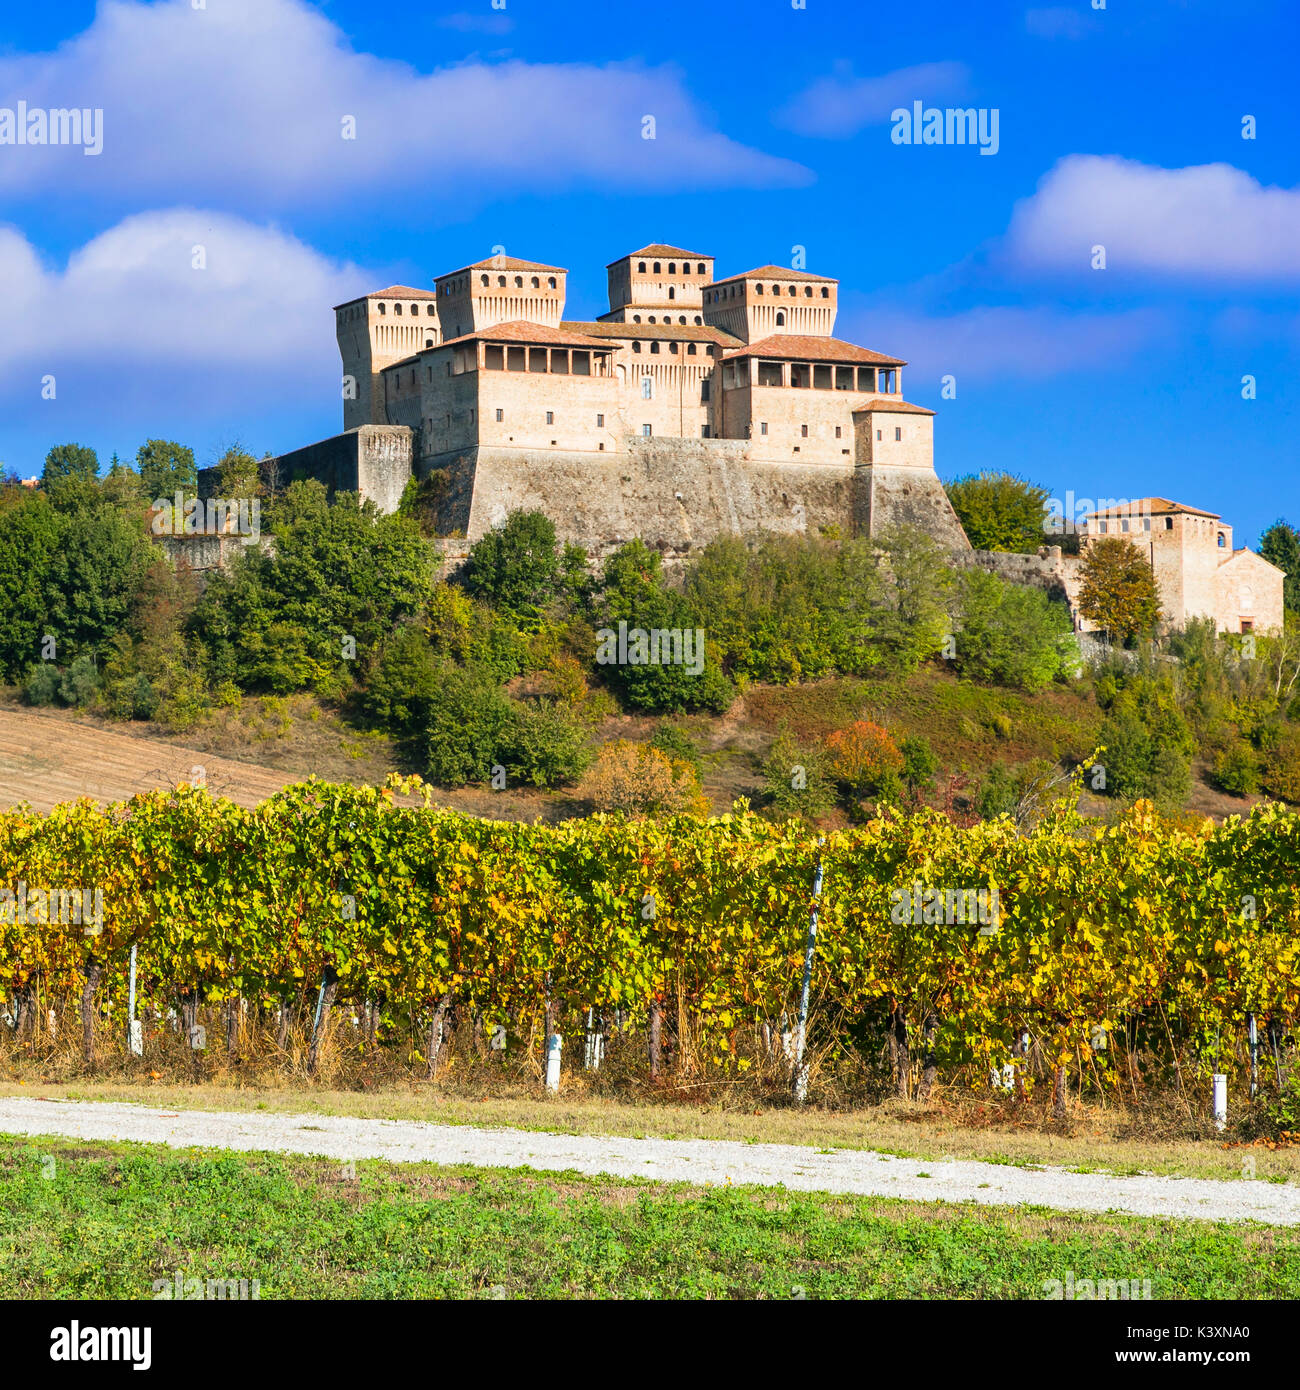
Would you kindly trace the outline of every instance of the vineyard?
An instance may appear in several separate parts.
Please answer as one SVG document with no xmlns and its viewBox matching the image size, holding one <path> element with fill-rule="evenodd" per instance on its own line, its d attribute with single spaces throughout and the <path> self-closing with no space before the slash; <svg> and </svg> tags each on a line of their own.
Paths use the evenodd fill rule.
<svg viewBox="0 0 1300 1390">
<path fill-rule="evenodd" d="M 1172 827 L 1143 804 L 1104 829 L 1063 810 L 1026 835 L 1005 820 L 958 828 L 939 814 L 889 815 L 824 838 L 743 812 L 710 820 L 631 821 L 600 816 L 547 826 L 490 822 L 395 799 L 411 782 L 376 791 L 311 781 L 247 809 L 187 786 L 99 808 L 88 801 L 0 813 L 0 979 L 11 1047 L 32 1041 L 53 1017 L 79 1011 L 86 1064 L 125 1051 L 133 951 L 137 1017 L 193 1030 L 199 1019 L 257 1018 L 283 1034 L 291 1020 L 360 1017 L 359 1047 L 401 1046 L 433 1074 L 454 1024 L 533 1056 L 553 1030 L 575 1040 L 591 1030 L 636 1038 L 652 1079 L 737 1075 L 786 1051 L 798 1012 L 811 913 L 818 918 L 810 981 L 809 1052 L 819 1068 L 866 1056 L 885 1058 L 898 1094 L 925 1097 L 938 1082 L 988 1085 L 994 1071 L 1017 1093 L 1035 1084 L 1128 1094 L 1226 1069 L 1243 1085 L 1248 1022 L 1257 1026 L 1261 1075 L 1280 1084 L 1300 1001 L 1300 818 L 1272 804 L 1220 827 Z M 976 895 L 998 905 L 994 919 L 967 909 Z"/>
</svg>

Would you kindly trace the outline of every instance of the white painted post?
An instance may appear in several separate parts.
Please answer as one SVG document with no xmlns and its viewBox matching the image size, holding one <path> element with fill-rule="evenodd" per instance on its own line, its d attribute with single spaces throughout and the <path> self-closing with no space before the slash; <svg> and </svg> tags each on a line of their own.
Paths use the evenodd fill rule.
<svg viewBox="0 0 1300 1390">
<path fill-rule="evenodd" d="M 561 1060 L 563 1041 L 561 1035 L 553 1034 L 548 1038 L 547 1050 L 545 1086 L 547 1090 L 553 1093 L 558 1093 L 560 1080 Z"/>
<path fill-rule="evenodd" d="M 132 1056 L 142 1056 L 143 1050 L 142 1024 L 136 1017 L 137 948 L 133 943 L 130 954 L 128 1020 L 128 1050 Z"/>
<path fill-rule="evenodd" d="M 1227 1120 L 1227 1074 L 1217 1073 L 1213 1075 L 1213 1114 L 1216 1130 L 1220 1132 L 1226 1130 Z"/>
<path fill-rule="evenodd" d="M 793 1092 L 796 1103 L 801 1104 L 806 1101 L 808 1080 L 808 1068 L 804 1060 L 812 967 L 814 962 L 818 921 L 818 905 L 823 883 L 823 864 L 817 862 L 812 893 L 813 898 L 805 954 L 800 1004 L 794 1047 L 795 1053 L 793 1065 Z"/>
<path fill-rule="evenodd" d="M 584 1068 L 589 1071 L 598 1070 L 603 1059 L 604 1043 L 603 1035 L 595 1028 L 594 1009 L 589 1008 L 588 1013 L 584 1062 Z"/>
<path fill-rule="evenodd" d="M 1250 1097 L 1254 1101 L 1258 1090 L 1258 1060 L 1259 1044 L 1257 1022 L 1256 1015 L 1252 1012 L 1248 1016 L 1248 1035 L 1250 1070 Z"/>
</svg>

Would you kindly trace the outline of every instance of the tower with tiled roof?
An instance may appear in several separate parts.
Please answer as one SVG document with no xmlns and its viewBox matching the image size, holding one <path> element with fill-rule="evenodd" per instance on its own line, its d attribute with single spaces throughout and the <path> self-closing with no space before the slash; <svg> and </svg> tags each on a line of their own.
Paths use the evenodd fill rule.
<svg viewBox="0 0 1300 1390">
<path fill-rule="evenodd" d="M 702 325 L 702 297 L 704 288 L 713 279 L 714 261 L 712 256 L 661 243 L 653 243 L 607 264 L 607 274 L 610 309 L 600 321 L 657 324 L 669 322 L 690 326 Z"/>
<path fill-rule="evenodd" d="M 391 286 L 336 306 L 336 335 L 343 366 L 344 430 L 351 430 L 367 424 L 384 422 L 384 369 L 440 341 L 441 336 L 435 292 L 406 286 Z"/>
</svg>

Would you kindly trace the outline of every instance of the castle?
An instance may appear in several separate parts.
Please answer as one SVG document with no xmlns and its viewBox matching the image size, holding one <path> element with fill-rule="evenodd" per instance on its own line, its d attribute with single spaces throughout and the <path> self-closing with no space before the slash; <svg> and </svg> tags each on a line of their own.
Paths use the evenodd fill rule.
<svg viewBox="0 0 1300 1390">
<path fill-rule="evenodd" d="M 902 360 L 834 337 L 839 282 L 825 276 L 769 265 L 717 280 L 712 256 L 655 243 L 608 265 L 609 311 L 593 322 L 565 320 L 566 269 L 500 255 L 442 275 L 431 292 L 396 285 L 335 307 L 336 329 L 344 370 L 344 433 L 277 460 L 280 477 L 311 476 L 395 509 L 409 479 L 429 480 L 438 531 L 473 542 L 513 510 L 537 508 L 552 517 L 561 536 L 597 551 L 637 535 L 669 556 L 684 556 L 720 533 L 746 531 L 876 533 L 894 523 L 918 524 L 955 549 L 970 548 L 933 467 L 933 413 L 902 397 Z"/>
<path fill-rule="evenodd" d="M 433 291 L 395 285 L 335 306 L 336 333 L 343 367 L 343 433 L 278 458 L 270 465 L 276 485 L 307 476 L 395 511 L 410 480 L 418 480 L 449 561 L 515 510 L 542 510 L 561 536 L 598 556 L 636 536 L 677 562 L 720 534 L 757 532 L 877 535 L 897 523 L 920 527 L 955 558 L 1055 592 L 1069 601 L 1081 632 L 1090 628 L 1076 613 L 1083 561 L 1049 545 L 1033 556 L 973 551 L 933 467 L 933 413 L 903 397 L 903 360 L 835 337 L 838 280 L 769 264 L 718 280 L 711 255 L 653 243 L 607 264 L 609 310 L 593 321 L 565 320 L 566 269 L 500 254 L 437 277 Z M 1088 517 L 1087 535 L 1124 534 L 1141 546 L 1156 574 L 1168 625 L 1209 614 L 1226 631 L 1274 630 L 1282 625 L 1282 573 L 1248 550 L 1235 551 L 1219 516 L 1161 499 L 1147 499 Z"/>
</svg>

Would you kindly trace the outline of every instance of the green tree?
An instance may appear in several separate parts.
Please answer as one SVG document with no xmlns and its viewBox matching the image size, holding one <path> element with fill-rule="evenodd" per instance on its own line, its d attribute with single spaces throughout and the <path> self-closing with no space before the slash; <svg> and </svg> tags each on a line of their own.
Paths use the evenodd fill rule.
<svg viewBox="0 0 1300 1390">
<path fill-rule="evenodd" d="M 1014 686 L 1032 692 L 1077 670 L 1078 650 L 1067 608 L 1037 588 L 1007 583 L 984 570 L 969 570 L 959 579 L 957 613 L 960 630 L 957 637 L 955 665 L 959 673 L 980 681 Z"/>
<path fill-rule="evenodd" d="M 985 470 L 977 475 L 964 476 L 947 485 L 947 493 L 973 547 L 978 550 L 1033 553 L 1044 543 L 1044 508 L 1048 495 L 1045 490 L 1011 474 Z"/>
<path fill-rule="evenodd" d="M 58 660 L 106 649 L 112 638 L 128 625 L 142 584 L 153 563 L 155 551 L 140 522 L 112 508 L 102 505 L 67 515 L 48 568 L 47 601 L 52 632 L 58 637 Z"/>
<path fill-rule="evenodd" d="M 77 444 L 63 444 L 52 448 L 47 454 L 41 478 L 42 486 L 46 486 L 58 478 L 76 476 L 92 479 L 96 478 L 98 471 L 98 458 L 94 449 Z"/>
<path fill-rule="evenodd" d="M 139 476 L 148 499 L 171 498 L 178 489 L 186 495 L 194 495 L 197 485 L 195 455 L 192 449 L 173 441 L 150 439 L 140 446 L 136 460 Z"/>
<path fill-rule="evenodd" d="M 0 510 L 0 676 L 12 683 L 41 658 L 41 638 L 50 631 L 51 616 L 48 603 L 48 575 L 53 556 L 57 550 L 65 523 L 43 494 L 20 488 L 21 496 Z"/>
<path fill-rule="evenodd" d="M 1084 616 L 1101 627 L 1111 639 L 1126 642 L 1153 631 L 1161 615 L 1158 590 L 1152 569 L 1136 546 L 1120 537 L 1102 537 L 1087 546 L 1078 606 Z"/>
<path fill-rule="evenodd" d="M 585 553 L 575 547 L 558 547 L 554 523 L 540 511 L 510 513 L 503 525 L 487 533 L 471 547 L 462 572 L 462 580 L 469 593 L 520 618 L 534 617 L 562 592 L 573 590 L 585 566 Z"/>
<path fill-rule="evenodd" d="M 1300 612 L 1300 532 L 1284 520 L 1280 519 L 1275 522 L 1261 535 L 1258 552 L 1260 556 L 1284 571 L 1286 575 L 1284 582 L 1284 607 L 1292 612 Z"/>
</svg>

